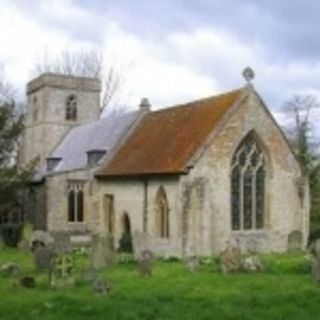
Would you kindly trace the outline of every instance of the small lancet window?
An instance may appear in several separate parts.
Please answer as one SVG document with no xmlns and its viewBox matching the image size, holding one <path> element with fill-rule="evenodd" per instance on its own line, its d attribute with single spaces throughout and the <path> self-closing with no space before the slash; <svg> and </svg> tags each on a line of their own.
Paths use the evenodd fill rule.
<svg viewBox="0 0 320 320">
<path fill-rule="evenodd" d="M 262 229 L 264 226 L 264 213 L 265 201 L 264 197 L 265 187 L 265 162 L 264 155 L 256 140 L 253 132 L 250 132 L 243 140 L 240 144 L 235 153 L 232 160 L 231 187 L 231 212 L 232 230 L 241 230 Z"/>
<path fill-rule="evenodd" d="M 163 187 L 161 186 L 158 191 L 156 197 L 156 223 L 157 235 L 161 238 L 169 238 L 169 207 L 166 193 Z"/>
<path fill-rule="evenodd" d="M 34 96 L 33 99 L 32 113 L 32 117 L 34 122 L 38 121 L 39 106 L 38 105 L 37 96 Z"/>
<path fill-rule="evenodd" d="M 75 95 L 71 95 L 67 97 L 66 102 L 66 111 L 65 116 L 66 120 L 75 121 L 77 120 L 77 99 Z"/>
<path fill-rule="evenodd" d="M 80 181 L 69 181 L 68 184 L 68 221 L 71 222 L 83 222 L 84 220 L 84 192 L 83 190 L 84 186 L 84 182 Z"/>
</svg>

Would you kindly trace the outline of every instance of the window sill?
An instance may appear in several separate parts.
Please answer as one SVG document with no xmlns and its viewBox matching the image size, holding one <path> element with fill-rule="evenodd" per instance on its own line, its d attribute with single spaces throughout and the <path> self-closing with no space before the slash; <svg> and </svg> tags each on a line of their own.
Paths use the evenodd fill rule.
<svg viewBox="0 0 320 320">
<path fill-rule="evenodd" d="M 264 234 L 268 233 L 268 230 L 266 229 L 252 229 L 250 230 L 231 230 L 232 235 L 241 235 L 258 234 Z"/>
</svg>

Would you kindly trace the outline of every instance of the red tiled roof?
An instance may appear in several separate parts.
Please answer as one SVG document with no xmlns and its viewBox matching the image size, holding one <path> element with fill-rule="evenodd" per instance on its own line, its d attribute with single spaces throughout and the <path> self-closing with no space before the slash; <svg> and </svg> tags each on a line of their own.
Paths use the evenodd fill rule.
<svg viewBox="0 0 320 320">
<path fill-rule="evenodd" d="M 225 113 L 235 102 L 242 93 L 241 89 L 216 96 L 161 110 L 148 113 L 135 130 L 111 160 L 101 167 L 96 174 L 97 177 L 112 176 L 142 175 L 151 174 L 163 174 L 180 173 L 185 172 L 187 163 L 219 122 Z"/>
</svg>

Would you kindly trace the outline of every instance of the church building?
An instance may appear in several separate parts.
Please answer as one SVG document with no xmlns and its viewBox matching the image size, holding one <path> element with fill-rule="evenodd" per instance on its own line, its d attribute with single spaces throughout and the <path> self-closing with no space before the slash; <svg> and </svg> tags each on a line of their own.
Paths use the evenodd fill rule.
<svg viewBox="0 0 320 320">
<path fill-rule="evenodd" d="M 39 165 L 30 186 L 28 206 L 28 215 L 37 229 L 70 233 L 74 239 L 98 232 L 107 232 L 113 236 L 115 249 L 119 247 L 120 239 L 125 235 L 132 237 L 134 249 L 138 238 L 147 239 L 148 248 L 158 255 L 172 256 L 217 255 L 230 239 L 237 239 L 244 250 L 283 252 L 294 247 L 302 248 L 306 245 L 309 229 L 309 195 L 308 182 L 286 138 L 265 104 L 250 82 L 238 89 L 186 103 L 153 111 L 147 99 L 143 99 L 137 110 L 100 117 L 100 82 L 95 79 L 52 74 L 44 74 L 27 84 L 28 103 L 26 117 L 26 126 L 21 157 L 23 165 L 37 157 Z"/>
</svg>

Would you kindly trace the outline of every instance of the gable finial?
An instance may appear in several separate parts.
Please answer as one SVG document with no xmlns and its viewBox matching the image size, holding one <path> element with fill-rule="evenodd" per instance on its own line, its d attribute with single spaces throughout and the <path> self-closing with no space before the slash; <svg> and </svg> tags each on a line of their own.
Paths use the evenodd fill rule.
<svg viewBox="0 0 320 320">
<path fill-rule="evenodd" d="M 245 80 L 249 83 L 254 79 L 255 75 L 255 74 L 252 68 L 248 66 L 249 67 L 247 67 L 243 70 L 242 74 Z"/>
<path fill-rule="evenodd" d="M 149 98 L 142 98 L 139 106 L 140 108 L 140 110 L 145 111 L 150 111 L 151 107 L 151 105 L 148 99 Z"/>
</svg>

